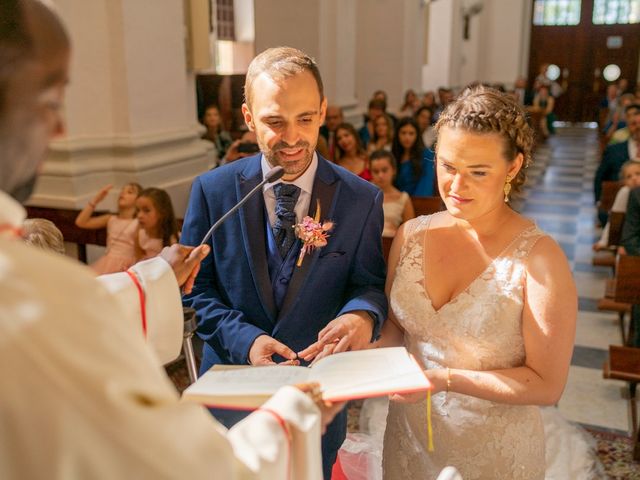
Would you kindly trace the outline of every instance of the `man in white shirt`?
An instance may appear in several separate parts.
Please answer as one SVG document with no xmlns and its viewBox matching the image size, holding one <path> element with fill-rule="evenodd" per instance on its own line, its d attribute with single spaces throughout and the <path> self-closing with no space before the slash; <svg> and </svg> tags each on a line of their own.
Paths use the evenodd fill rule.
<svg viewBox="0 0 640 480">
<path fill-rule="evenodd" d="M 20 226 L 26 214 L 19 202 L 28 198 L 50 138 L 63 131 L 60 111 L 67 79 L 70 48 L 67 33 L 55 14 L 37 0 L 3 0 L 0 4 L 0 359 L 2 427 L 0 431 L 0 479 L 148 478 L 298 478 L 321 478 L 320 429 L 331 420 L 340 406 L 329 407 L 290 387 L 281 390 L 264 406 L 228 432 L 200 406 L 182 403 L 160 365 L 178 354 L 181 342 L 182 320 L 179 286 L 190 292 L 201 261 L 209 250 L 175 245 L 163 251 L 161 257 L 139 263 L 128 272 L 95 279 L 88 269 L 68 258 L 24 245 L 20 240 Z M 146 314 L 146 339 L 141 324 L 141 316 Z"/>
</svg>

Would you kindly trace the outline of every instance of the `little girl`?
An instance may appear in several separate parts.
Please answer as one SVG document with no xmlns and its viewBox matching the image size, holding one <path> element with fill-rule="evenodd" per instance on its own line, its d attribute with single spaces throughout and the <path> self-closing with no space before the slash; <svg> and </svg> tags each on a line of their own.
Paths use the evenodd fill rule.
<svg viewBox="0 0 640 480">
<path fill-rule="evenodd" d="M 624 184 L 618 191 L 611 209 L 612 212 L 626 212 L 630 191 L 635 188 L 640 187 L 640 162 L 631 160 L 624 163 L 621 168 L 620 177 Z M 601 238 L 592 246 L 595 251 L 603 250 L 608 247 L 609 237 L 609 231 L 610 227 L 608 221 L 602 231 Z"/>
<path fill-rule="evenodd" d="M 178 242 L 178 232 L 177 223 L 170 197 L 164 190 L 157 188 L 147 188 L 141 192 L 136 201 L 138 226 L 138 233 L 136 239 L 135 250 L 137 260 L 147 259 L 157 256 L 164 247 Z"/>
<path fill-rule="evenodd" d="M 76 226 L 87 229 L 107 229 L 107 247 L 105 255 L 92 264 L 91 268 L 99 275 L 124 271 L 136 262 L 134 244 L 138 223 L 135 217 L 136 209 L 135 202 L 142 189 L 138 183 L 128 183 L 122 189 L 118 198 L 118 211 L 116 215 L 108 213 L 92 217 L 95 208 L 106 196 L 114 185 L 107 185 L 98 192 L 92 201 L 87 204 L 77 217 L 75 221 Z"/>
<path fill-rule="evenodd" d="M 377 150 L 372 153 L 370 157 L 370 168 L 372 176 L 372 182 L 381 189 L 384 195 L 383 205 L 384 217 L 384 229 L 382 235 L 384 237 L 394 237 L 400 225 L 410 219 L 414 218 L 415 214 L 412 203 L 409 196 L 406 192 L 402 192 L 393 186 L 393 182 L 397 171 L 395 159 L 390 151 L 382 150 Z"/>
</svg>

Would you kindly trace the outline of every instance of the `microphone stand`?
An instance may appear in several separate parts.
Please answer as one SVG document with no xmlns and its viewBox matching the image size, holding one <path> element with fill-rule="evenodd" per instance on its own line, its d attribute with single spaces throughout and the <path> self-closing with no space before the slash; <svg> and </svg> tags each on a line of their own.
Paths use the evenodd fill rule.
<svg viewBox="0 0 640 480">
<path fill-rule="evenodd" d="M 218 220 L 213 225 L 205 235 L 200 244 L 201 245 L 205 244 L 210 238 L 215 230 L 234 213 L 259 190 L 267 183 L 273 182 L 281 178 L 284 174 L 284 168 L 280 166 L 276 166 L 269 171 L 265 176 L 265 178 L 233 207 Z"/>
</svg>

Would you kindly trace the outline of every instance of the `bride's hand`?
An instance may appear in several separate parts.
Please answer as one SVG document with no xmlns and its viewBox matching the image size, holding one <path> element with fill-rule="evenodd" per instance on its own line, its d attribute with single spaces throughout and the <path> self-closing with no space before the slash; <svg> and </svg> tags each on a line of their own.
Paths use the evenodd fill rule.
<svg viewBox="0 0 640 480">
<path fill-rule="evenodd" d="M 424 371 L 424 374 L 432 385 L 431 394 L 435 394 L 442 391 L 446 391 L 449 380 L 449 371 L 445 368 L 440 368 L 436 369 L 429 369 Z M 426 397 L 426 392 L 415 392 L 417 393 L 401 394 L 393 394 L 389 397 L 391 401 L 402 403 L 415 403 L 424 400 Z"/>
<path fill-rule="evenodd" d="M 394 402 L 403 403 L 416 403 L 425 400 L 427 396 L 426 391 L 418 392 L 403 394 L 393 394 L 389 396 L 390 401 Z"/>
</svg>

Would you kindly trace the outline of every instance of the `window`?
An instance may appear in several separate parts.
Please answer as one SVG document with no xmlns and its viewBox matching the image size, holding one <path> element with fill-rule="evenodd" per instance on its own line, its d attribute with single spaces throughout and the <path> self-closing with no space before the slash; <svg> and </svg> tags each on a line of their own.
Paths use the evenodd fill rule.
<svg viewBox="0 0 640 480">
<path fill-rule="evenodd" d="M 535 0 L 533 24 L 542 26 L 565 25 L 578 25 L 580 22 L 581 0 Z"/>
<path fill-rule="evenodd" d="M 593 21 L 594 24 L 627 24 L 640 23 L 640 0 L 594 0 Z"/>
<path fill-rule="evenodd" d="M 233 0 L 216 0 L 217 37 L 218 40 L 226 40 L 235 41 L 235 31 L 234 4 Z"/>
</svg>

